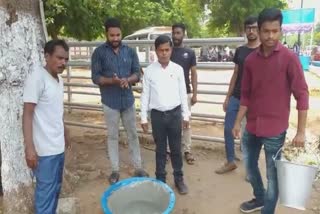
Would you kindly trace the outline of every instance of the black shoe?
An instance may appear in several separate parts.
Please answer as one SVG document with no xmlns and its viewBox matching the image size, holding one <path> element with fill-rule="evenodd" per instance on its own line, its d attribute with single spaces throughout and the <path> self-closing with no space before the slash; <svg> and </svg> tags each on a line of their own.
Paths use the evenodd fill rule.
<svg viewBox="0 0 320 214">
<path fill-rule="evenodd" d="M 118 171 L 113 171 L 110 175 L 108 179 L 108 180 L 110 184 L 111 185 L 112 185 L 118 182 L 119 181 L 120 175 Z"/>
<path fill-rule="evenodd" d="M 183 180 L 179 180 L 181 181 L 175 181 L 175 185 L 178 191 L 181 195 L 184 195 L 188 193 L 188 187 L 186 185 Z"/>
<path fill-rule="evenodd" d="M 166 183 L 166 178 L 164 178 L 156 177 L 156 179 L 164 183 Z"/>
<path fill-rule="evenodd" d="M 136 169 L 134 173 L 134 177 L 149 177 L 149 175 L 145 170 L 141 169 Z"/>
<path fill-rule="evenodd" d="M 262 209 L 264 205 L 263 201 L 257 201 L 256 199 L 252 199 L 252 200 L 245 202 L 240 205 L 240 208 L 241 212 L 246 213 L 251 213 Z"/>
</svg>

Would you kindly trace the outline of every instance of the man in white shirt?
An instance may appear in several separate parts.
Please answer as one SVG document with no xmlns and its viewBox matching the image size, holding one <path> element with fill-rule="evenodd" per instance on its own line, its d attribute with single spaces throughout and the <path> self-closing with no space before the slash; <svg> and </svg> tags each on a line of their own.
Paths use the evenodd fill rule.
<svg viewBox="0 0 320 214">
<path fill-rule="evenodd" d="M 184 129 L 189 127 L 189 122 L 190 112 L 188 107 L 187 98 L 183 68 L 177 64 L 170 61 L 172 50 L 172 42 L 169 36 L 161 35 L 155 40 L 155 47 L 158 60 L 147 67 L 144 74 L 143 81 L 143 91 L 141 95 L 141 125 L 145 134 L 148 130 L 148 110 L 151 110 L 151 119 L 153 136 L 156 146 L 156 178 L 166 183 L 166 173 L 165 169 L 166 161 L 167 138 L 171 152 L 170 154 L 173 170 L 175 184 L 180 194 L 188 194 L 188 187 L 184 184 L 182 166 L 183 166 L 181 149 L 182 125 Z"/>
<path fill-rule="evenodd" d="M 63 119 L 64 108 L 63 107 L 63 80 L 59 75 L 65 68 L 68 58 L 68 52 L 69 48 L 64 40 L 52 40 L 45 44 L 44 50 L 46 62 L 46 67 L 36 67 L 32 73 L 28 77 L 25 83 L 23 98 L 24 103 L 23 116 L 23 128 L 25 151 L 25 156 L 28 167 L 32 169 L 36 178 L 35 199 L 35 214 L 55 214 L 61 187 L 64 162 L 64 153 L 65 149 L 70 147 Z"/>
</svg>

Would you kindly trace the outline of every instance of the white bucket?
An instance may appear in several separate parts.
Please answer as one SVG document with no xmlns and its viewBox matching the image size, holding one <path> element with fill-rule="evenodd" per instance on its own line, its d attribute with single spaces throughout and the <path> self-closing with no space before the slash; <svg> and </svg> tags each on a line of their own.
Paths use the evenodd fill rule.
<svg viewBox="0 0 320 214">
<path fill-rule="evenodd" d="M 277 155 L 281 149 L 280 149 L 274 158 L 275 164 L 276 164 L 278 181 L 279 193 L 280 204 L 289 207 L 301 210 L 305 210 L 306 204 L 310 196 L 312 189 L 312 185 L 317 173 L 318 169 L 316 166 L 305 165 L 293 163 L 285 160 L 276 160 Z"/>
</svg>

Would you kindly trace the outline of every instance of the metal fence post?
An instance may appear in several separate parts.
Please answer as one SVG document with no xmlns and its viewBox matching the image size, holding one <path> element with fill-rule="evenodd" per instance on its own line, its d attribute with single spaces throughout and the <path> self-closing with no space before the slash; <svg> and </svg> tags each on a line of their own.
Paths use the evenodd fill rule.
<svg viewBox="0 0 320 214">
<path fill-rule="evenodd" d="M 70 103 L 72 99 L 72 90 L 70 85 L 69 85 L 71 82 L 71 73 L 72 67 L 70 66 L 68 66 L 67 71 L 67 97 L 68 102 Z M 68 113 L 71 113 L 72 111 L 72 107 L 70 106 L 68 106 Z M 69 51 L 69 59 L 71 62 L 71 54 Z"/>
<path fill-rule="evenodd" d="M 150 63 L 150 46 L 148 46 L 150 45 L 146 46 L 146 50 L 145 54 L 146 58 L 145 62 L 148 63 Z"/>
</svg>

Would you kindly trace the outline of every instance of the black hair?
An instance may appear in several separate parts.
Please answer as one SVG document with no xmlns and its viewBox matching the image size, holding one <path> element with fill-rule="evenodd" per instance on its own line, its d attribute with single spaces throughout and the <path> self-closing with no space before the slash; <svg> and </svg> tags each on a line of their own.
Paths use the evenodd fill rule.
<svg viewBox="0 0 320 214">
<path fill-rule="evenodd" d="M 155 49 L 156 49 L 161 45 L 167 43 L 169 43 L 170 47 L 172 47 L 172 42 L 170 37 L 166 35 L 159 35 L 155 40 Z"/>
<path fill-rule="evenodd" d="M 258 17 L 256 16 L 250 15 L 252 16 L 248 16 L 245 20 L 244 23 L 244 27 L 248 26 L 246 25 L 251 25 L 257 22 L 258 21 Z"/>
<path fill-rule="evenodd" d="M 186 27 L 183 23 L 177 23 L 173 25 L 172 26 L 172 30 L 173 32 L 175 28 L 180 28 L 184 31 L 182 32 L 185 33 Z"/>
<path fill-rule="evenodd" d="M 55 49 L 56 46 L 60 46 L 64 48 L 64 50 L 68 52 L 69 51 L 69 47 L 65 41 L 60 39 L 53 39 L 55 40 L 51 40 L 46 43 L 44 48 L 44 52 L 45 54 L 49 54 L 52 55 L 54 53 Z"/>
<path fill-rule="evenodd" d="M 105 31 L 108 31 L 108 29 L 113 27 L 117 28 L 121 28 L 120 21 L 118 19 L 114 18 L 109 18 L 105 21 L 104 25 L 105 27 Z"/>
<path fill-rule="evenodd" d="M 260 29 L 263 23 L 267 22 L 278 21 L 279 21 L 281 27 L 283 19 L 283 16 L 280 9 L 274 8 L 266 8 L 261 11 L 258 17 L 258 28 Z"/>
</svg>

